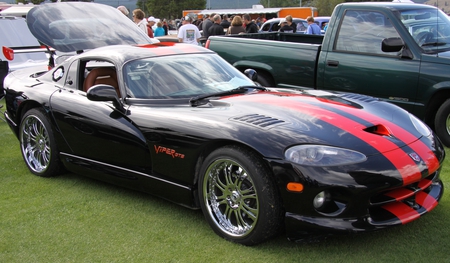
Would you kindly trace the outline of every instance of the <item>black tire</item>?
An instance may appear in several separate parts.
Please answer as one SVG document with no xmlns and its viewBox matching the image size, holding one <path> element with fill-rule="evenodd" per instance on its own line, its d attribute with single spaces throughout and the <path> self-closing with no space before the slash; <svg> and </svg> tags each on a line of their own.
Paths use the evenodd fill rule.
<svg viewBox="0 0 450 263">
<path fill-rule="evenodd" d="M 262 86 L 265 87 L 274 87 L 275 85 L 271 79 L 272 78 L 265 73 L 259 72 L 257 72 L 257 78 L 256 82 Z"/>
<path fill-rule="evenodd" d="M 29 170 L 35 175 L 45 177 L 51 177 L 60 174 L 63 170 L 59 159 L 59 155 L 56 144 L 52 128 L 45 114 L 40 109 L 32 109 L 25 113 L 22 119 L 19 130 L 19 138 L 22 155 L 25 162 Z"/>
<path fill-rule="evenodd" d="M 438 136 L 445 146 L 450 147 L 450 99 L 448 99 L 440 106 L 436 114 L 435 119 L 435 131 Z"/>
<path fill-rule="evenodd" d="M 211 228 L 220 236 L 230 241 L 245 245 L 254 245 L 265 241 L 279 233 L 283 217 L 282 206 L 277 189 L 270 175 L 270 170 L 255 153 L 238 146 L 227 146 L 214 151 L 206 158 L 202 166 L 198 186 L 199 197 L 203 213 Z"/>
</svg>

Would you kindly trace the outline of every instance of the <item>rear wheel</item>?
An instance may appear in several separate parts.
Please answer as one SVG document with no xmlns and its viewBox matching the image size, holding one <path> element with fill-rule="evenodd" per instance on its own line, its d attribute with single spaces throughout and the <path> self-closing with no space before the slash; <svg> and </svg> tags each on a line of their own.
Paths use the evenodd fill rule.
<svg viewBox="0 0 450 263">
<path fill-rule="evenodd" d="M 270 177 L 271 172 L 257 155 L 250 151 L 238 146 L 227 146 L 214 151 L 206 158 L 201 170 L 199 185 L 199 196 L 203 213 L 206 219 L 214 231 L 220 236 L 228 240 L 245 245 L 252 245 L 260 243 L 274 236 L 279 232 L 283 214 L 280 199 L 275 185 Z"/>
<path fill-rule="evenodd" d="M 62 170 L 58 155 L 56 144 L 51 126 L 44 113 L 37 109 L 31 109 L 30 111 L 26 112 L 22 119 L 22 120 L 19 130 L 19 137 L 21 150 L 24 161 L 31 172 L 36 175 L 44 177 L 49 177 L 58 175 Z"/>
</svg>

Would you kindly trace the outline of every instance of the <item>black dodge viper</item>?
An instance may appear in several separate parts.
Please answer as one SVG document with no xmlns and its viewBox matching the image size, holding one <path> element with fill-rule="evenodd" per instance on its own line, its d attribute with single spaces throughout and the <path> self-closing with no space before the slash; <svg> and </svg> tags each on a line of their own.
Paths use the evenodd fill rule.
<svg viewBox="0 0 450 263">
<path fill-rule="evenodd" d="M 200 46 L 151 39 L 127 18 L 114 8 L 95 3 L 65 2 L 40 5 L 33 8 L 27 16 L 28 27 L 38 40 L 58 51 L 75 53 L 70 58 L 48 70 L 25 69 L 12 72 L 5 78 L 6 119 L 19 141 L 23 158 L 31 173 L 45 178 L 68 171 L 152 194 L 193 209 L 201 209 L 212 229 L 221 237 L 241 244 L 252 245 L 263 242 L 284 230 L 291 241 L 310 235 L 372 231 L 413 221 L 436 207 L 443 193 L 443 185 L 439 175 L 445 155 L 441 142 L 425 124 L 401 108 L 380 100 L 363 95 L 312 90 L 301 90 L 261 87 L 252 82 L 256 74 L 250 69 L 243 74 L 211 51 Z"/>
</svg>

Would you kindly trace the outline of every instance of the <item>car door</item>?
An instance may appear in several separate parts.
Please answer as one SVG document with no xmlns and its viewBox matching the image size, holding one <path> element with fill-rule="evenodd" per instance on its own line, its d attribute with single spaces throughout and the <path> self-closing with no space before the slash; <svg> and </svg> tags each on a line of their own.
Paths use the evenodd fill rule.
<svg viewBox="0 0 450 263">
<path fill-rule="evenodd" d="M 152 164 L 148 146 L 144 137 L 140 130 L 134 125 L 127 115 L 115 109 L 111 102 L 100 102 L 90 101 L 86 96 L 86 92 L 81 90 L 82 84 L 78 82 L 77 76 L 82 76 L 83 71 L 76 61 L 69 68 L 64 88 L 52 95 L 51 100 L 51 108 L 59 130 L 71 151 L 66 154 L 85 160 L 85 161 L 109 167 L 109 169 L 120 169 L 125 174 L 129 171 L 137 171 L 150 174 Z"/>
<path fill-rule="evenodd" d="M 327 52 L 325 59 L 320 58 L 321 62 L 325 60 L 322 84 L 319 75 L 319 86 L 325 89 L 359 93 L 382 98 L 395 103 L 412 112 L 415 104 L 419 74 L 420 58 L 403 58 L 396 52 L 382 52 L 381 43 L 384 38 L 400 37 L 395 28 L 384 14 L 373 11 L 348 10 L 344 16 L 331 51 Z"/>
</svg>

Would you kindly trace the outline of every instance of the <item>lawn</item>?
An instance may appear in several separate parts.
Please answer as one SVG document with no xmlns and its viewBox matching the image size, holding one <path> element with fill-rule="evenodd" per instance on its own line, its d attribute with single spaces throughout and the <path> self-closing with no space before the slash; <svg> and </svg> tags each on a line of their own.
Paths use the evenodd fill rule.
<svg viewBox="0 0 450 263">
<path fill-rule="evenodd" d="M 336 236 L 317 243 L 300 244 L 287 241 L 285 237 L 281 236 L 255 247 L 247 247 L 231 243 L 220 238 L 209 228 L 200 211 L 193 211 L 152 196 L 114 186 L 69 173 L 55 178 L 40 178 L 31 174 L 27 169 L 20 154 L 19 143 L 5 122 L 0 121 L 0 172 L 1 176 L 0 193 L 0 262 L 182 262 L 376 262 L 450 262 L 450 197 L 447 189 L 438 207 L 425 216 L 409 224 L 377 232 L 356 235 Z M 448 158 L 441 175 L 446 188 L 450 189 L 450 158 Z"/>
</svg>

